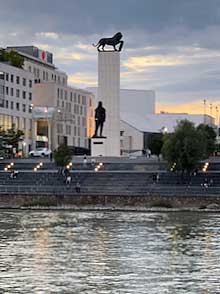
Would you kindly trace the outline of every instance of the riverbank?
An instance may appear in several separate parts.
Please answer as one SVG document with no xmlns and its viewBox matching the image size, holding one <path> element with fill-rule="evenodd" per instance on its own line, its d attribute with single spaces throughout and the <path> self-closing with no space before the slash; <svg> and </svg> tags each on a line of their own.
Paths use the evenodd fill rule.
<svg viewBox="0 0 220 294">
<path fill-rule="evenodd" d="M 75 195 L 53 195 L 43 194 L 37 195 L 11 194 L 0 194 L 0 209 L 62 209 L 85 210 L 101 210 L 134 211 L 175 211 L 180 210 L 189 211 L 193 210 L 206 211 L 220 211 L 220 197 L 211 195 L 203 196 L 192 196 L 188 195 L 180 196 L 182 195 L 174 196 L 152 195 L 87 195 L 83 194 Z"/>
</svg>

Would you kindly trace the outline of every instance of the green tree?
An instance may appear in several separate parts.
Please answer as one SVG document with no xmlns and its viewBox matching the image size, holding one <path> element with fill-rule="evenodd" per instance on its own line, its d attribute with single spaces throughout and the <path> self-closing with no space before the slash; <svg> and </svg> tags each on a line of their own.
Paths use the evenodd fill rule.
<svg viewBox="0 0 220 294">
<path fill-rule="evenodd" d="M 0 147 L 2 151 L 2 152 L 6 153 L 6 150 L 9 155 L 12 155 L 12 149 L 15 148 L 18 150 L 18 143 L 21 141 L 23 141 L 24 132 L 20 130 L 16 130 L 14 125 L 11 126 L 13 127 L 7 130 L 8 131 L 0 130 Z M 10 146 L 12 147 L 9 147 Z"/>
<path fill-rule="evenodd" d="M 178 124 L 174 132 L 175 133 L 164 135 L 164 143 L 162 149 L 162 153 L 164 157 L 167 160 L 169 168 L 175 164 L 175 169 L 182 172 L 189 172 L 196 167 L 197 163 L 203 158 L 203 149 L 204 149 L 203 145 L 204 143 L 200 133 L 194 125 L 194 124 L 186 120 L 181 120 Z"/>
<path fill-rule="evenodd" d="M 205 124 L 200 124 L 197 128 L 197 129 L 199 132 L 202 139 L 203 145 L 202 143 L 203 149 L 203 157 L 204 159 L 210 157 L 208 156 L 212 155 L 215 150 L 216 146 L 216 134 L 215 130 L 211 127 Z"/>
<path fill-rule="evenodd" d="M 159 161 L 159 156 L 161 153 L 162 148 L 163 144 L 163 134 L 158 134 L 154 133 L 156 134 L 152 134 L 149 141 L 148 146 L 151 151 L 151 153 L 157 156 Z"/>
<path fill-rule="evenodd" d="M 71 161 L 71 154 L 69 148 L 64 144 L 63 144 L 59 146 L 57 150 L 54 151 L 54 159 L 58 167 L 59 166 L 64 167 L 66 165 Z"/>
<path fill-rule="evenodd" d="M 24 59 L 23 57 L 19 55 L 20 54 L 15 51 L 11 50 L 12 51 L 8 51 L 4 49 L 0 49 L 0 61 L 4 62 L 8 62 L 12 65 L 16 67 L 21 68 L 23 67 Z"/>
</svg>

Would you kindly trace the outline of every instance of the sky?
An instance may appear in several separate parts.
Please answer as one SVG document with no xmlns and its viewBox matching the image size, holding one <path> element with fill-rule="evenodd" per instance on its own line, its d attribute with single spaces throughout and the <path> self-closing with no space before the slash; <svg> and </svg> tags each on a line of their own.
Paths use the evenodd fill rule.
<svg viewBox="0 0 220 294">
<path fill-rule="evenodd" d="M 35 45 L 54 54 L 54 61 L 57 67 L 69 74 L 69 84 L 81 88 L 97 86 L 97 52 L 91 43 L 97 43 L 101 37 L 110 37 L 120 30 L 123 35 L 124 47 L 121 53 L 121 88 L 156 90 L 157 112 L 161 111 L 197 113 L 203 113 L 204 109 L 203 99 L 206 99 L 206 112 L 215 115 L 216 107 L 220 107 L 220 0 L 214 0 L 94 0 L 6 0 L 0 0 L 0 47 L 19 45 Z"/>
</svg>

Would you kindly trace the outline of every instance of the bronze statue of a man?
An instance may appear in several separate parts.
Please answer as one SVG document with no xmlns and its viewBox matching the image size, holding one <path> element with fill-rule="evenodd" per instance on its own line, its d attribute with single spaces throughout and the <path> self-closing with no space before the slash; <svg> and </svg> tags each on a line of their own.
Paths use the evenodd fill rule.
<svg viewBox="0 0 220 294">
<path fill-rule="evenodd" d="M 106 118 L 106 113 L 105 109 L 102 105 L 102 103 L 103 102 L 99 101 L 98 106 L 95 110 L 95 132 L 94 137 L 97 137 L 98 135 L 98 129 L 100 129 L 100 137 L 102 137 L 103 126 Z"/>
</svg>

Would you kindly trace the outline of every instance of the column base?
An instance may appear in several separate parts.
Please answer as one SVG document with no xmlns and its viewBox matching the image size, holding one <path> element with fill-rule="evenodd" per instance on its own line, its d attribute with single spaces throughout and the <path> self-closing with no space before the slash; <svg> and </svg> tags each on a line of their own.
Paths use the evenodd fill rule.
<svg viewBox="0 0 220 294">
<path fill-rule="evenodd" d="M 107 150 L 106 137 L 95 137 L 91 138 L 91 156 L 107 156 Z"/>
</svg>

